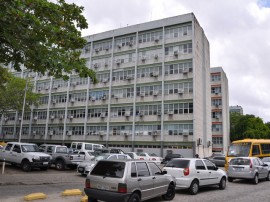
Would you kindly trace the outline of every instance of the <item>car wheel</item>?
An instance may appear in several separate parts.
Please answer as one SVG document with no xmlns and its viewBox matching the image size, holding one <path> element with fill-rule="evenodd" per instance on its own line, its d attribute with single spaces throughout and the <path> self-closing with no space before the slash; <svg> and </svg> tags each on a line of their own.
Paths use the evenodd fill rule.
<svg viewBox="0 0 270 202">
<path fill-rule="evenodd" d="M 89 197 L 88 198 L 88 202 L 97 202 L 97 199 Z"/>
<path fill-rule="evenodd" d="M 57 160 L 55 166 L 57 170 L 64 170 L 65 169 L 65 165 L 64 161 L 60 160 Z"/>
<path fill-rule="evenodd" d="M 228 181 L 231 182 L 233 182 L 233 178 L 229 177 L 228 176 Z"/>
<path fill-rule="evenodd" d="M 189 188 L 189 190 L 190 194 L 195 195 L 198 193 L 199 189 L 199 184 L 197 180 L 196 180 L 192 181 L 192 182 Z"/>
<path fill-rule="evenodd" d="M 175 196 L 175 186 L 171 184 L 170 184 L 167 190 L 166 194 L 162 195 L 162 198 L 165 200 L 172 200 Z"/>
<path fill-rule="evenodd" d="M 258 178 L 258 174 L 255 174 L 253 181 L 253 184 L 256 184 L 254 185 L 258 184 L 259 180 Z"/>
<path fill-rule="evenodd" d="M 270 181 L 270 172 L 268 172 L 268 174 L 266 178 L 267 181 Z"/>
<path fill-rule="evenodd" d="M 224 177 L 222 177 L 219 184 L 219 188 L 220 190 L 224 190 L 226 187 L 226 178 Z"/>
<path fill-rule="evenodd" d="M 26 172 L 32 171 L 31 170 L 31 164 L 28 160 L 24 160 L 22 163 L 22 170 Z"/>
<path fill-rule="evenodd" d="M 140 202 L 141 200 L 139 194 L 135 193 L 133 193 L 130 197 L 128 201 L 129 202 Z"/>
</svg>

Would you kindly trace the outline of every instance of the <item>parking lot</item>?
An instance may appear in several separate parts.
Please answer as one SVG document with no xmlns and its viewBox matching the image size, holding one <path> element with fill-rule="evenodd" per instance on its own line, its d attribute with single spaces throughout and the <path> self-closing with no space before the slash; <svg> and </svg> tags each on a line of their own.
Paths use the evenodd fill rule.
<svg viewBox="0 0 270 202">
<path fill-rule="evenodd" d="M 77 174 L 75 170 L 58 171 L 52 168 L 46 171 L 35 170 L 30 172 L 24 172 L 19 168 L 7 165 L 4 175 L 0 175 L 0 202 L 19 202 L 24 201 L 23 197 L 28 194 L 39 192 L 43 192 L 47 195 L 47 199 L 35 200 L 37 202 L 79 202 L 83 196 L 61 196 L 62 192 L 67 189 L 79 189 L 83 191 L 85 178 Z M 178 190 L 173 201 L 187 201 L 191 202 L 206 201 L 212 201 L 225 202 L 232 201 L 242 202 L 253 201 L 270 201 L 269 190 L 270 182 L 264 181 L 260 182 L 258 185 L 254 185 L 248 181 L 244 180 L 237 180 L 232 183 L 228 183 L 226 189 L 222 191 L 215 187 L 207 187 L 200 189 L 199 195 L 192 196 L 185 190 Z M 148 201 L 150 202 L 159 202 L 164 201 L 159 197 Z"/>
</svg>

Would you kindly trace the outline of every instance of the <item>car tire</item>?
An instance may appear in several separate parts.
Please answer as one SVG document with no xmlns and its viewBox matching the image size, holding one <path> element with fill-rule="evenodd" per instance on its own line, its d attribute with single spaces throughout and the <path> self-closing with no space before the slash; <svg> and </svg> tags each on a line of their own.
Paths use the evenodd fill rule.
<svg viewBox="0 0 270 202">
<path fill-rule="evenodd" d="M 253 181 L 253 184 L 257 185 L 259 181 L 258 176 L 258 174 L 255 174 Z"/>
<path fill-rule="evenodd" d="M 129 202 L 140 202 L 141 201 L 140 197 L 138 193 L 133 193 L 130 197 L 128 201 Z"/>
<path fill-rule="evenodd" d="M 266 178 L 267 181 L 270 181 L 270 172 L 268 172 L 268 174 Z"/>
<path fill-rule="evenodd" d="M 224 190 L 226 187 L 226 178 L 224 177 L 222 177 L 219 184 L 219 188 L 220 190 Z"/>
<path fill-rule="evenodd" d="M 229 177 L 228 176 L 228 181 L 231 182 L 233 182 L 233 178 Z"/>
<path fill-rule="evenodd" d="M 31 170 L 31 164 L 28 160 L 24 160 L 21 165 L 22 166 L 22 170 L 26 172 L 32 171 Z"/>
<path fill-rule="evenodd" d="M 89 197 L 88 198 L 88 202 L 97 202 L 97 199 Z"/>
<path fill-rule="evenodd" d="M 65 162 L 62 160 L 57 160 L 55 164 L 56 169 L 59 170 L 64 170 L 65 168 Z"/>
<path fill-rule="evenodd" d="M 199 182 L 197 180 L 193 180 L 189 188 L 189 193 L 192 195 L 196 195 L 198 193 L 199 189 Z"/>
<path fill-rule="evenodd" d="M 170 184 L 167 190 L 166 194 L 162 195 L 162 198 L 165 200 L 170 201 L 168 200 L 173 200 L 173 199 L 175 196 L 175 186 L 172 184 Z"/>
</svg>

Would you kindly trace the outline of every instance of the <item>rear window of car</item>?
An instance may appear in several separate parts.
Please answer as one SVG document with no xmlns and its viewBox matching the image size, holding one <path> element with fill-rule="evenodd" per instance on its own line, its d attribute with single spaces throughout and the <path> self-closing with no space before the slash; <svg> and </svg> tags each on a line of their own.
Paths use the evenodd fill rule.
<svg viewBox="0 0 270 202">
<path fill-rule="evenodd" d="M 250 159 L 236 158 L 235 159 L 231 159 L 230 161 L 230 165 L 250 165 Z"/>
<path fill-rule="evenodd" d="M 103 161 L 99 161 L 92 171 L 91 174 L 92 175 L 94 175 L 106 177 L 118 178 L 122 178 L 124 173 L 125 167 L 125 163 L 123 162 L 117 162 Z"/>
<path fill-rule="evenodd" d="M 190 160 L 176 159 L 175 159 L 171 160 L 171 161 L 167 163 L 165 167 L 172 167 L 181 168 L 185 168 L 189 167 Z"/>
</svg>

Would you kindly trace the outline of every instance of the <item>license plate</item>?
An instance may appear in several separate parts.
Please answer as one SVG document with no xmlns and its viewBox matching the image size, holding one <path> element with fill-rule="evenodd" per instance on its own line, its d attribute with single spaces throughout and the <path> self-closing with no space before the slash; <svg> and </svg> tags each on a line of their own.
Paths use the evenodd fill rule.
<svg viewBox="0 0 270 202">
<path fill-rule="evenodd" d="M 236 171 L 242 171 L 244 169 L 242 168 L 235 168 Z"/>
<path fill-rule="evenodd" d="M 103 190 L 109 190 L 109 187 L 108 186 L 98 185 L 97 184 L 97 188 Z"/>
<path fill-rule="evenodd" d="M 43 162 L 43 165 L 48 165 L 48 162 Z"/>
</svg>

